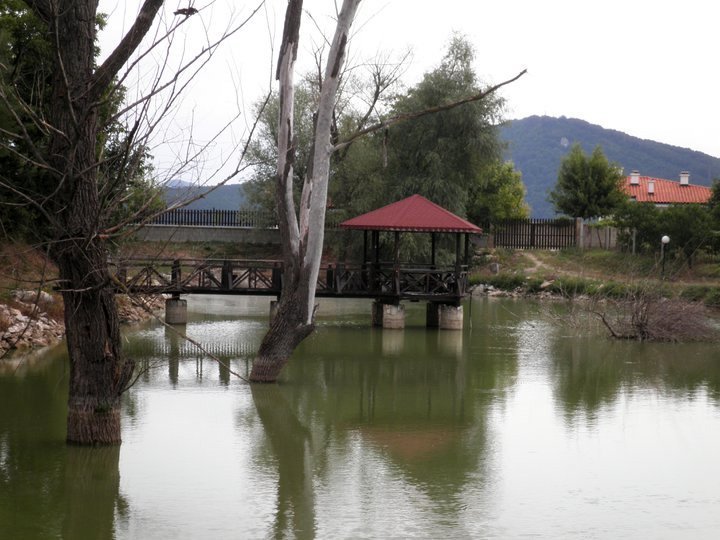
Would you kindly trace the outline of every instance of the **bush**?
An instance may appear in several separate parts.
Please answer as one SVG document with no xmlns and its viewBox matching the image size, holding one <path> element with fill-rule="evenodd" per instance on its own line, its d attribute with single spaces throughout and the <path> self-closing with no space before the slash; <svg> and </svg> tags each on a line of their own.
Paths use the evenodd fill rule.
<svg viewBox="0 0 720 540">
<path fill-rule="evenodd" d="M 499 274 L 486 279 L 485 278 L 484 282 L 498 289 L 510 291 L 525 287 L 526 279 L 524 276 L 517 274 Z"/>
<path fill-rule="evenodd" d="M 634 287 L 618 282 L 610 281 L 601 285 L 601 286 L 598 290 L 598 294 L 608 298 L 618 299 L 630 296 L 636 291 Z"/>
<path fill-rule="evenodd" d="M 555 280 L 552 284 L 549 289 L 552 292 L 563 296 L 569 298 L 582 295 L 595 295 L 599 289 L 597 282 L 594 281 L 576 277 L 562 277 Z"/>
<path fill-rule="evenodd" d="M 704 302 L 706 306 L 716 308 L 720 307 L 720 288 L 714 287 L 709 290 L 707 294 L 704 298 Z"/>
<path fill-rule="evenodd" d="M 680 293 L 680 298 L 690 301 L 694 302 L 703 301 L 707 297 L 710 292 L 711 288 L 705 285 L 691 285 L 684 288 Z"/>
</svg>

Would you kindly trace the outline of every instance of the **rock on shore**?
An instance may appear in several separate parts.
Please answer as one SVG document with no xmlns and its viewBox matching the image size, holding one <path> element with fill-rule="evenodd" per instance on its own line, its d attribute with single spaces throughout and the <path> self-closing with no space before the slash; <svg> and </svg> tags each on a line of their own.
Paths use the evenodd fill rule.
<svg viewBox="0 0 720 540">
<path fill-rule="evenodd" d="M 36 292 L 32 291 L 16 291 L 12 305 L 0 304 L 0 358 L 9 350 L 16 349 L 28 349 L 44 347 L 58 343 L 64 337 L 65 331 L 64 322 L 44 311 L 43 307 L 53 305 L 57 300 L 47 293 L 43 293 L 39 303 L 35 306 Z M 152 316 L 152 312 L 156 311 L 164 305 L 164 298 L 160 297 L 142 298 L 142 303 L 147 309 L 137 306 L 124 296 L 118 296 L 117 301 L 120 323 L 132 323 L 146 320 Z M 63 311 L 55 309 L 55 313 Z"/>
</svg>

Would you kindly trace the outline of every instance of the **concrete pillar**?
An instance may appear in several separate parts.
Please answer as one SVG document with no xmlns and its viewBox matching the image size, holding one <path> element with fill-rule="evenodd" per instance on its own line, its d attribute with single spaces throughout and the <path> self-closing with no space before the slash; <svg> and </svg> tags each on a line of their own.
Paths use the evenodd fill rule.
<svg viewBox="0 0 720 540">
<path fill-rule="evenodd" d="M 276 315 L 278 310 L 279 303 L 280 302 L 276 300 L 272 300 L 270 303 L 269 320 L 271 324 Z"/>
<path fill-rule="evenodd" d="M 371 314 L 372 326 L 377 327 L 382 327 L 383 317 L 383 306 L 382 302 L 376 300 L 372 303 L 371 310 Z"/>
<path fill-rule="evenodd" d="M 428 302 L 426 306 L 426 328 L 439 328 L 439 304 L 432 302 Z"/>
<path fill-rule="evenodd" d="M 463 330 L 463 307 L 461 306 L 447 305 L 443 304 L 439 306 L 439 328 L 449 330 Z"/>
<path fill-rule="evenodd" d="M 165 322 L 172 325 L 179 324 L 187 324 L 187 300 L 177 297 L 167 298 L 165 304 Z"/>
<path fill-rule="evenodd" d="M 385 304 L 379 301 L 375 301 L 372 305 L 372 322 L 373 326 L 380 326 L 386 329 L 403 329 L 405 325 L 405 310 L 403 305 Z"/>
<path fill-rule="evenodd" d="M 405 310 L 403 305 L 385 304 L 383 310 L 383 320 L 382 325 L 384 329 L 403 329 L 405 326 Z"/>
</svg>

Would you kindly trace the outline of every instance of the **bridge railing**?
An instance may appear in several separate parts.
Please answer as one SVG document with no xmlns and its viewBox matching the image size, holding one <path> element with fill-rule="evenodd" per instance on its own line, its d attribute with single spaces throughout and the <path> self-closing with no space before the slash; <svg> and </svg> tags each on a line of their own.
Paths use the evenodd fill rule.
<svg viewBox="0 0 720 540">
<path fill-rule="evenodd" d="M 188 293 L 208 293 L 238 290 L 265 292 L 279 295 L 281 287 L 282 263 L 278 261 L 258 260 L 227 260 L 157 259 L 151 260 L 129 259 L 112 263 L 115 268 L 115 274 L 121 288 L 136 292 L 179 294 Z"/>
<path fill-rule="evenodd" d="M 134 292 L 154 294 L 255 294 L 278 295 L 282 292 L 283 265 L 281 261 L 269 260 L 182 260 L 160 259 L 149 260 L 130 259 L 111 263 L 115 270 L 119 292 Z M 448 268 L 414 265 L 401 265 L 369 263 L 352 265 L 337 263 L 325 265 L 320 269 L 317 285 L 317 293 L 322 296 L 382 297 L 461 297 L 466 293 L 468 271 L 466 266 Z"/>
</svg>

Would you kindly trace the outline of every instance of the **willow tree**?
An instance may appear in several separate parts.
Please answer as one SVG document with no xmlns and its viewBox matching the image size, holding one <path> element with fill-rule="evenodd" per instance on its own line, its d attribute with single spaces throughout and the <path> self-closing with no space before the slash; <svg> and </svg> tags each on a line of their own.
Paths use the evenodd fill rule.
<svg viewBox="0 0 720 540">
<path fill-rule="evenodd" d="M 27 5 L 46 27 L 52 54 L 47 101 L 33 121 L 43 136 L 26 141 L 35 164 L 41 171 L 44 185 L 53 187 L 37 207 L 52 225 L 48 252 L 57 265 L 64 304 L 67 345 L 71 362 L 67 438 L 69 442 L 84 444 L 106 444 L 120 442 L 120 394 L 132 375 L 133 363 L 122 356 L 120 349 L 119 321 L 107 265 L 107 247 L 100 235 L 101 202 L 98 183 L 99 158 L 97 145 L 101 134 L 101 111 L 117 74 L 137 48 L 150 28 L 162 4 L 162 0 L 146 0 L 133 24 L 118 46 L 99 67 L 95 63 L 97 0 L 27 0 Z"/>
<path fill-rule="evenodd" d="M 283 285 L 277 312 L 255 358 L 249 380 L 255 382 L 275 382 L 298 345 L 314 331 L 315 295 L 323 248 L 325 219 L 331 156 L 333 152 L 347 148 L 358 138 L 401 122 L 448 110 L 483 99 L 499 88 L 519 78 L 524 71 L 513 78 L 468 97 L 430 107 L 424 110 L 404 112 L 376 124 L 364 127 L 342 141 L 332 141 L 333 113 L 350 31 L 360 0 L 343 0 L 320 83 L 320 93 L 314 120 L 314 134 L 308 169 L 303 182 L 299 207 L 296 211 L 293 195 L 293 170 L 297 148 L 293 122 L 294 92 L 293 77 L 299 42 L 303 0 L 288 0 L 284 28 L 275 78 L 279 81 L 278 158 L 276 173 L 276 201 L 284 264 Z"/>
</svg>

